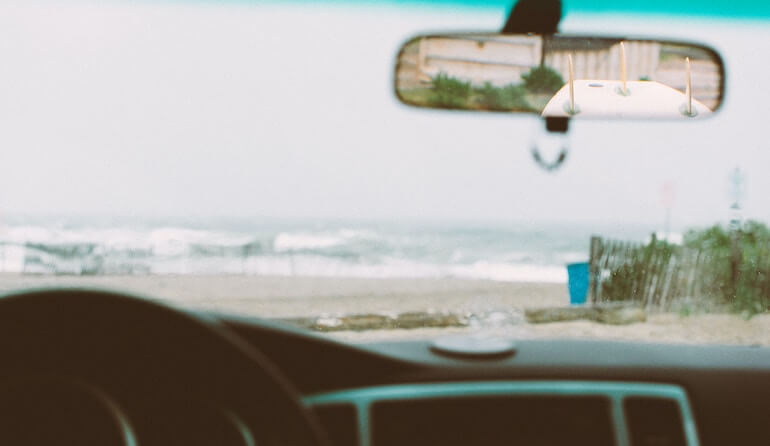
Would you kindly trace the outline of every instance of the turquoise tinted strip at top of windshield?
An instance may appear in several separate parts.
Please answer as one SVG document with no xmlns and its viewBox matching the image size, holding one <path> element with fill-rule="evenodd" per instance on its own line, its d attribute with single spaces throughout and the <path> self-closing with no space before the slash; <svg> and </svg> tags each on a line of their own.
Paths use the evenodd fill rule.
<svg viewBox="0 0 770 446">
<path fill-rule="evenodd" d="M 564 13 L 619 13 L 670 14 L 701 16 L 726 17 L 766 18 L 770 17 L 770 2 L 753 0 L 737 0 L 733 1 L 719 0 L 703 0 L 699 1 L 685 0 L 646 0 L 642 2 L 611 0 L 563 0 L 562 5 Z M 488 7 L 496 9 L 512 6 L 513 1 L 495 0 L 490 2 L 478 0 L 415 0 L 416 3 L 456 4 L 461 5 Z M 409 0 L 396 0 L 396 2 L 408 2 Z"/>
<path fill-rule="evenodd" d="M 770 18 L 770 1 L 764 0 L 702 0 L 698 1 L 688 0 L 646 0 L 641 2 L 616 0 L 562 0 L 562 8 L 565 13 L 633 13 L 656 14 L 670 14 L 715 17 L 720 18 Z M 412 4 L 430 6 L 451 6 L 480 8 L 498 10 L 509 8 L 514 4 L 514 0 L 390 0 L 386 2 L 379 2 L 371 0 L 370 3 Z"/>
<path fill-rule="evenodd" d="M 646 0 L 642 2 L 615 0 L 562 0 L 562 7 L 565 15 L 572 13 L 606 13 L 689 16 L 703 18 L 728 19 L 751 19 L 766 20 L 770 19 L 770 1 L 766 0 Z M 409 6 L 442 9 L 447 8 L 460 9 L 464 8 L 507 12 L 516 0 L 165 0 L 172 3 L 227 4 L 280 4 L 347 5 L 359 7 L 367 5 L 376 6 Z"/>
</svg>

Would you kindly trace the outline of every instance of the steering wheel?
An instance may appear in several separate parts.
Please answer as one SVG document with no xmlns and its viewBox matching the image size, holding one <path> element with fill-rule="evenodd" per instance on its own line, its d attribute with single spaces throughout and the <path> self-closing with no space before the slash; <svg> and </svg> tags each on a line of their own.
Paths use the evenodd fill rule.
<svg viewBox="0 0 770 446">
<path fill-rule="evenodd" d="M 0 444 L 117 445 L 301 445 L 322 446 L 326 444 L 323 433 L 316 421 L 300 403 L 296 392 L 269 361 L 239 338 L 213 322 L 145 300 L 110 292 L 68 289 L 25 292 L 0 298 Z"/>
</svg>

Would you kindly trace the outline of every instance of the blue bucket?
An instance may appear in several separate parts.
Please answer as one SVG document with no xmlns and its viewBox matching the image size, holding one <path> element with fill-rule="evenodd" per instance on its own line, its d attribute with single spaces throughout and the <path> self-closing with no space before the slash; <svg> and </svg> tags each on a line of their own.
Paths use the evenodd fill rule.
<svg viewBox="0 0 770 446">
<path fill-rule="evenodd" d="M 585 262 L 567 264 L 568 276 L 568 286 L 570 298 L 570 304 L 577 305 L 586 303 L 587 294 L 589 285 L 589 263 Z"/>
</svg>

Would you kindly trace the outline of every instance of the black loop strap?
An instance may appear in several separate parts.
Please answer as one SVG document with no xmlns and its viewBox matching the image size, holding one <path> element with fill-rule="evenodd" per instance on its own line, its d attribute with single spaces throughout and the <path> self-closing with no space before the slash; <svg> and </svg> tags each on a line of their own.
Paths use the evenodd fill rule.
<svg viewBox="0 0 770 446">
<path fill-rule="evenodd" d="M 538 166 L 545 170 L 549 172 L 555 171 L 561 167 L 565 161 L 567 157 L 569 149 L 565 146 L 562 147 L 557 157 L 554 161 L 550 162 L 545 161 L 541 155 L 538 146 L 533 144 L 532 151 L 532 155 L 534 160 Z"/>
</svg>

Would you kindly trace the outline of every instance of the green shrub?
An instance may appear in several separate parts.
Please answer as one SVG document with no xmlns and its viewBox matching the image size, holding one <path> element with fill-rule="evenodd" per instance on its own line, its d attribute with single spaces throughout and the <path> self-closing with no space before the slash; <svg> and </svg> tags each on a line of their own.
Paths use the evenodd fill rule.
<svg viewBox="0 0 770 446">
<path fill-rule="evenodd" d="M 483 87 L 474 89 L 478 105 L 483 108 L 490 110 L 513 110 L 528 111 L 532 109 L 525 97 L 526 93 L 525 89 L 521 86 L 511 84 L 500 88 L 493 86 L 490 82 L 486 82 Z"/>
<path fill-rule="evenodd" d="M 644 246 L 627 247 L 622 255 L 627 260 L 609 272 L 609 277 L 601 281 L 601 299 L 608 301 L 632 301 L 656 304 L 661 302 L 660 287 L 649 287 L 654 277 L 660 278 L 668 270 L 673 255 L 679 260 L 671 266 L 673 272 L 682 261 L 696 268 L 693 276 L 689 276 L 690 266 L 686 266 L 684 275 L 675 273 L 678 278 L 667 284 L 670 299 L 665 301 L 667 305 L 678 304 L 680 313 L 689 314 L 698 308 L 707 310 L 714 307 L 726 307 L 747 317 L 770 310 L 770 228 L 759 222 L 749 221 L 737 232 L 718 225 L 702 229 L 686 231 L 682 247 L 655 240 Z M 694 277 L 694 282 L 689 281 L 688 277 Z"/>
<path fill-rule="evenodd" d="M 723 227 L 717 225 L 701 230 L 691 230 L 686 233 L 684 239 L 685 246 L 701 250 L 705 255 L 701 271 L 702 290 L 717 297 L 730 306 L 735 311 L 750 315 L 770 310 L 770 228 L 760 222 L 748 221 L 740 231 L 732 232 Z"/>
<path fill-rule="evenodd" d="M 565 83 L 560 74 L 551 68 L 544 66 L 539 66 L 537 67 L 533 67 L 529 72 L 524 74 L 521 76 L 525 87 L 529 92 L 540 94 L 547 94 L 554 95 Z"/>
<path fill-rule="evenodd" d="M 432 79 L 432 91 L 429 100 L 430 105 L 443 108 L 467 108 L 469 99 L 472 91 L 471 84 L 452 77 L 444 73 L 440 73 Z"/>
<path fill-rule="evenodd" d="M 699 275 L 698 279 L 700 292 L 704 295 L 712 297 L 723 303 L 727 303 L 735 293 L 731 277 L 730 251 L 731 247 L 731 238 L 728 230 L 716 225 L 709 228 L 698 230 L 690 230 L 685 233 L 683 243 L 685 247 L 697 250 L 702 253 L 699 262 Z"/>
</svg>

